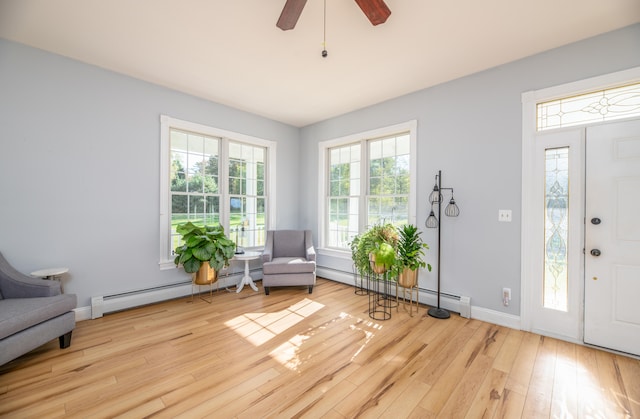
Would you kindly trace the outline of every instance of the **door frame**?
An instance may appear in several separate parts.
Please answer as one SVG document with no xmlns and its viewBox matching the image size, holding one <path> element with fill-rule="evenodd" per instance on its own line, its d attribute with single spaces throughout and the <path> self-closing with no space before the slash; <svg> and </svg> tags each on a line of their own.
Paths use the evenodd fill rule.
<svg viewBox="0 0 640 419">
<path fill-rule="evenodd" d="M 541 279 L 535 274 L 541 270 L 535 268 L 541 263 L 538 257 L 540 253 L 539 247 L 543 244 L 535 241 L 537 224 L 536 220 L 540 215 L 539 197 L 535 196 L 538 190 L 535 186 L 540 180 L 535 177 L 536 155 L 536 138 L 539 134 L 536 129 L 536 105 L 539 103 L 617 86 L 621 84 L 640 81 L 640 66 L 626 70 L 534 91 L 524 92 L 522 96 L 522 207 L 521 240 L 521 293 L 520 324 L 521 330 L 532 331 L 535 302 L 533 298 L 535 287 Z M 534 331 L 576 343 L 583 343 L 584 327 L 584 315 L 581 309 L 578 321 L 578 329 L 570 336 L 552 331 Z M 582 307 L 584 299 L 584 271 L 581 267 L 583 273 L 579 286 L 579 300 Z M 579 129 L 593 124 L 586 124 L 582 126 L 569 127 L 573 129 Z M 580 170 L 584 173 L 584 162 L 582 160 Z M 580 187 L 584 189 L 584 178 Z M 584 201 L 582 211 L 584 215 Z"/>
</svg>

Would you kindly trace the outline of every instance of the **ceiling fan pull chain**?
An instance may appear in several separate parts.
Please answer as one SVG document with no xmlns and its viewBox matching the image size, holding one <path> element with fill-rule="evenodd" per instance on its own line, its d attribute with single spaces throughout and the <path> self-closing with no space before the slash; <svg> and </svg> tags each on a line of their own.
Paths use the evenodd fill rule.
<svg viewBox="0 0 640 419">
<path fill-rule="evenodd" d="M 323 25 L 323 49 L 321 55 L 326 58 L 328 54 L 327 50 L 326 49 L 326 0 L 324 0 L 324 6 Z"/>
</svg>

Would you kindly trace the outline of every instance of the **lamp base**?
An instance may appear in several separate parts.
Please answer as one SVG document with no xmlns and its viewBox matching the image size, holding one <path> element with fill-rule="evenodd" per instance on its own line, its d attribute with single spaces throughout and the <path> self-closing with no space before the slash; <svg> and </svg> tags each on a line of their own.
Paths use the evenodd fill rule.
<svg viewBox="0 0 640 419">
<path fill-rule="evenodd" d="M 450 313 L 446 309 L 440 308 L 430 308 L 428 311 L 428 315 L 435 318 L 442 319 L 446 319 L 450 318 Z"/>
</svg>

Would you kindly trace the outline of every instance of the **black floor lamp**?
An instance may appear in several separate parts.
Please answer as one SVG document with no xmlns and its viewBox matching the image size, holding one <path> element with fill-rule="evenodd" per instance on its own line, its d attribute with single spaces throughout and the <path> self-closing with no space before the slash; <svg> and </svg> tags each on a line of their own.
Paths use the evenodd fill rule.
<svg viewBox="0 0 640 419">
<path fill-rule="evenodd" d="M 450 317 L 450 313 L 445 309 L 440 307 L 440 298 L 441 294 L 440 285 L 440 270 L 441 260 L 440 256 L 441 238 L 441 233 L 440 222 L 441 218 L 442 190 L 451 190 L 451 196 L 450 200 L 444 211 L 446 216 L 453 217 L 457 217 L 461 211 L 456 204 L 453 195 L 453 188 L 443 188 L 441 184 L 442 176 L 440 171 L 437 172 L 434 188 L 429 197 L 431 205 L 431 211 L 425 223 L 427 228 L 438 228 L 438 252 L 437 275 L 437 307 L 428 309 L 428 314 L 433 317 L 441 319 L 446 319 Z M 434 213 L 434 204 L 437 204 L 438 210 L 438 214 L 437 219 Z"/>
</svg>

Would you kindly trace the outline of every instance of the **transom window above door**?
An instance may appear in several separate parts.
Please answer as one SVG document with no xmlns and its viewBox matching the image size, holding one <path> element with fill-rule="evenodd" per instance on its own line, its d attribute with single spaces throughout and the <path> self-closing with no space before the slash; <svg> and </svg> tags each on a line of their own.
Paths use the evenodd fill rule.
<svg viewBox="0 0 640 419">
<path fill-rule="evenodd" d="M 640 116 L 640 83 L 626 85 L 562 98 L 543 102 L 537 104 L 537 127 L 538 131 L 586 124 Z"/>
</svg>

